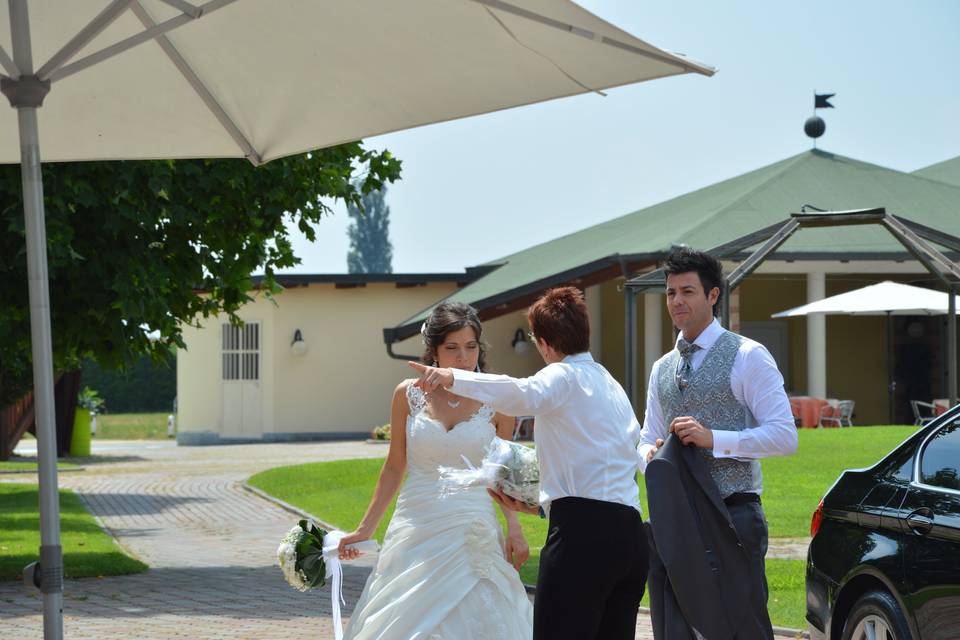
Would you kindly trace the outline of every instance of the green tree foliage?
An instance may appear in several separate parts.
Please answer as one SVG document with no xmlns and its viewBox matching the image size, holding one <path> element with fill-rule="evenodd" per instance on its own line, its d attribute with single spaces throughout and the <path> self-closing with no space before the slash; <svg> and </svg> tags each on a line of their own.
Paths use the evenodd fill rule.
<svg viewBox="0 0 960 640">
<path fill-rule="evenodd" d="M 282 159 L 255 168 L 244 160 L 200 160 L 101 162 L 47 164 L 43 167 L 54 358 L 57 371 L 75 369 L 83 357 L 91 357 L 107 370 L 126 366 L 147 355 L 158 363 L 169 359 L 172 346 L 183 346 L 181 323 L 198 324 L 202 319 L 221 312 L 232 316 L 250 297 L 252 272 L 263 269 L 267 293 L 277 292 L 274 270 L 297 264 L 284 222 L 291 220 L 310 241 L 316 239 L 313 224 L 326 214 L 337 199 L 358 207 L 363 196 L 400 177 L 400 163 L 387 152 L 368 151 L 358 142 Z M 32 384 L 26 257 L 19 165 L 0 166 L 0 327 L 0 407 L 21 396 Z M 161 338 L 151 343 L 143 327 L 159 331 Z"/>
<path fill-rule="evenodd" d="M 347 258 L 349 273 L 392 273 L 392 247 L 389 237 L 389 206 L 385 203 L 386 188 L 376 191 L 371 191 L 363 196 L 360 204 L 348 204 L 348 213 L 352 220 L 348 230 L 350 245 Z"/>
</svg>

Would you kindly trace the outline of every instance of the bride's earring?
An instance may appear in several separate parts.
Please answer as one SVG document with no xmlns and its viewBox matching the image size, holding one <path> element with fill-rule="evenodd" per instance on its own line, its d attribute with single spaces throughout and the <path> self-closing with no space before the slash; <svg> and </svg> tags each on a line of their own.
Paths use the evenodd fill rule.
<svg viewBox="0 0 960 640">
<path fill-rule="evenodd" d="M 479 365 L 478 363 L 475 367 L 474 372 L 479 373 L 481 372 L 481 370 Z"/>
<path fill-rule="evenodd" d="M 431 366 L 433 367 L 437 367 L 438 365 L 438 363 L 436 359 L 435 358 L 432 362 Z"/>
</svg>

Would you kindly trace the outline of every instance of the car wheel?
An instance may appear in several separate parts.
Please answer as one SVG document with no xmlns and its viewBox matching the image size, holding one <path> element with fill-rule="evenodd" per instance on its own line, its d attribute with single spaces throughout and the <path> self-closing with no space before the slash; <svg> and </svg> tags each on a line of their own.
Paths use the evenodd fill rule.
<svg viewBox="0 0 960 640">
<path fill-rule="evenodd" d="M 905 619 L 895 599 L 888 593 L 884 591 L 872 591 L 863 595 L 854 605 L 844 625 L 842 640 L 910 640 L 911 636 Z"/>
</svg>

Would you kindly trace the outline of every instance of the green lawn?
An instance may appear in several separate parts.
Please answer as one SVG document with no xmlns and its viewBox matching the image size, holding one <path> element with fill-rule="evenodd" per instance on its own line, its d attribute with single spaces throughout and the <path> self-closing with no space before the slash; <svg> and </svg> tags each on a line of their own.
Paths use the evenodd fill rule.
<svg viewBox="0 0 960 640">
<path fill-rule="evenodd" d="M 105 414 L 97 416 L 97 431 L 95 439 L 167 439 L 167 413 L 144 413 L 142 414 Z"/>
<path fill-rule="evenodd" d="M 93 439 L 127 439 L 131 440 L 142 439 L 167 439 L 167 413 L 135 413 L 119 414 L 102 414 L 97 416 L 97 432 Z M 33 440 L 34 436 L 25 433 L 24 440 Z"/>
<path fill-rule="evenodd" d="M 799 432 L 800 441 L 798 454 L 790 457 L 767 459 L 762 462 L 764 477 L 764 505 L 769 523 L 771 537 L 804 537 L 809 535 L 810 518 L 820 499 L 842 470 L 871 465 L 915 431 L 915 427 L 887 426 L 840 429 L 806 429 Z M 363 516 L 384 459 L 365 459 L 305 464 L 272 469 L 253 476 L 249 483 L 268 493 L 297 506 L 344 530 L 351 531 Z M 772 559 L 767 562 L 768 580 L 770 584 L 770 612 L 775 625 L 804 628 L 804 561 Z M 528 583 L 535 583 L 540 550 L 546 537 L 547 521 L 521 513 L 520 519 L 531 548 L 531 559 L 521 570 L 521 578 Z M 394 509 L 392 503 L 375 535 L 380 541 Z M 646 511 L 645 487 L 640 481 L 641 501 Z"/>
<path fill-rule="evenodd" d="M 60 491 L 61 539 L 63 549 L 65 577 L 72 578 L 138 573 L 148 569 L 145 564 L 127 555 L 108 535 L 103 532 L 74 493 L 67 491 Z M 0 580 L 20 579 L 23 567 L 38 558 L 40 541 L 37 485 L 0 482 Z"/>
</svg>

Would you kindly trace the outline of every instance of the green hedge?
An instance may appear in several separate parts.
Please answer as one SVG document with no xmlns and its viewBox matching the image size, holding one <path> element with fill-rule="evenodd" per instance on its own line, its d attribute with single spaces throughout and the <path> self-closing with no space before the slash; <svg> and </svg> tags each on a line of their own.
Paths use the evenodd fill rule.
<svg viewBox="0 0 960 640">
<path fill-rule="evenodd" d="M 176 395 L 176 366 L 175 359 L 171 359 L 167 364 L 156 365 L 150 358 L 143 357 L 123 372 L 102 369 L 94 360 L 85 360 L 82 367 L 82 385 L 96 390 L 105 401 L 107 413 L 129 413 L 172 412 L 174 399 Z"/>
</svg>

